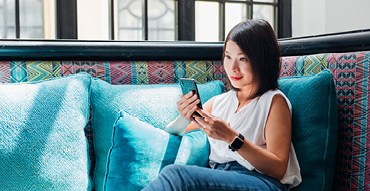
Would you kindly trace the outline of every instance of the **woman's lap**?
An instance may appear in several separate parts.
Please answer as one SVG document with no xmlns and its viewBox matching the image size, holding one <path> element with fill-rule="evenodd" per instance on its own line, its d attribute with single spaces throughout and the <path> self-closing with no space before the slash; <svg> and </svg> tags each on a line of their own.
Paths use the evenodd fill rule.
<svg viewBox="0 0 370 191">
<path fill-rule="evenodd" d="M 149 186 L 143 190 L 190 190 L 194 191 L 199 190 L 211 190 L 215 191 L 228 190 L 236 190 L 240 191 L 249 190 L 281 190 L 271 182 L 262 176 L 254 176 L 260 174 L 254 171 L 249 171 L 243 167 L 226 163 L 226 165 L 217 167 L 217 170 L 203 167 L 182 165 L 170 165 L 164 168 L 157 178 L 148 185 Z"/>
</svg>

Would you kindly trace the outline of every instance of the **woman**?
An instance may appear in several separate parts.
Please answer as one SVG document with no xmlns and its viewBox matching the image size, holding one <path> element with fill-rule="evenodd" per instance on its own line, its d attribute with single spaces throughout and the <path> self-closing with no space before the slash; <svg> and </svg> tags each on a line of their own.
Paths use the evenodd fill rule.
<svg viewBox="0 0 370 191">
<path fill-rule="evenodd" d="M 198 108 L 199 99 L 191 92 L 183 96 L 177 103 L 180 116 L 166 128 L 169 133 L 180 134 L 200 128 L 208 137 L 210 144 L 209 164 L 212 169 L 194 166 L 178 165 L 171 165 L 164 168 L 157 178 L 148 185 L 144 190 L 286 190 L 301 183 L 301 178 L 299 166 L 291 140 L 291 103 L 278 88 L 278 78 L 280 70 L 280 49 L 275 35 L 270 25 L 265 20 L 252 20 L 237 24 L 229 33 L 224 43 L 223 62 L 224 68 L 227 74 L 227 80 L 231 90 L 218 96 L 213 97 L 203 105 L 203 110 Z M 196 110 L 202 117 L 192 117 Z"/>
</svg>

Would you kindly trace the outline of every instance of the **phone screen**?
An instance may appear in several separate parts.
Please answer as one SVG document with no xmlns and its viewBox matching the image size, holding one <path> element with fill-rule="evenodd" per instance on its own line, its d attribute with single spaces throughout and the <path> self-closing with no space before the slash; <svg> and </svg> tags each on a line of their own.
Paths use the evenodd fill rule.
<svg viewBox="0 0 370 191">
<path fill-rule="evenodd" d="M 195 79 L 184 78 L 180 78 L 180 83 L 183 95 L 186 95 L 188 92 L 193 91 L 193 94 L 197 94 L 198 97 L 200 101 L 201 100 L 199 92 L 195 81 L 193 80 Z M 196 105 L 203 110 L 201 102 Z M 199 116 L 201 115 L 196 112 L 195 113 L 193 113 Z"/>
</svg>

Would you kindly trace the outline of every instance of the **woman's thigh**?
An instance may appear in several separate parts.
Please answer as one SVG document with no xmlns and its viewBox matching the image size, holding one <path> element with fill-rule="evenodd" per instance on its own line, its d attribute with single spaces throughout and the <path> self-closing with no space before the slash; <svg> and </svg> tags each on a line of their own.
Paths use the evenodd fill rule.
<svg viewBox="0 0 370 191">
<path fill-rule="evenodd" d="M 265 191 L 270 190 L 280 190 L 274 185 L 270 182 L 260 177 L 256 177 L 252 175 L 248 174 L 244 174 L 236 171 L 230 171 L 218 170 L 195 166 L 177 165 L 169 165 L 162 170 L 157 179 L 153 180 L 144 190 L 187 190 L 195 191 L 200 190 L 204 190 L 217 191 L 226 190 L 230 191 L 235 190 L 239 191 L 254 190 L 261 190 Z"/>
</svg>

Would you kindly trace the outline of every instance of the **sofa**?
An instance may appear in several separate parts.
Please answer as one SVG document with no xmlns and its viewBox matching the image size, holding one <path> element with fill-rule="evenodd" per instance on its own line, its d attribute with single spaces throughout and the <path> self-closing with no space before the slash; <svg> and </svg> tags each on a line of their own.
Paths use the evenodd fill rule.
<svg viewBox="0 0 370 191">
<path fill-rule="evenodd" d="M 180 95 L 179 78 L 185 77 L 195 79 L 199 86 L 203 103 L 212 97 L 228 90 L 225 80 L 226 76 L 220 59 L 222 54 L 222 43 L 164 43 L 130 42 L 99 49 L 100 43 L 91 46 L 86 42 L 65 42 L 3 41 L 3 47 L 0 51 L 0 150 L 0 190 L 139 190 L 157 175 L 164 166 L 174 163 L 188 165 L 207 166 L 208 144 L 206 136 L 200 130 L 188 133 L 182 137 L 171 135 L 163 131 L 164 127 L 177 116 L 176 101 Z M 364 43 L 354 48 L 343 42 L 343 49 L 337 51 L 335 43 L 330 53 L 318 45 L 325 44 L 320 37 L 316 48 L 309 48 L 318 37 L 300 39 L 279 41 L 283 54 L 281 58 L 280 88 L 293 103 L 293 142 L 301 168 L 303 182 L 291 190 L 370 190 L 370 163 L 368 159 L 369 136 L 368 75 L 370 49 L 363 50 Z M 353 41 L 351 34 L 341 34 L 342 41 Z M 331 42 L 331 37 L 323 37 L 323 39 Z M 303 46 L 305 50 L 296 50 Z M 298 45 L 303 41 L 305 46 Z M 51 48 L 48 43 L 54 44 Z"/>
</svg>

